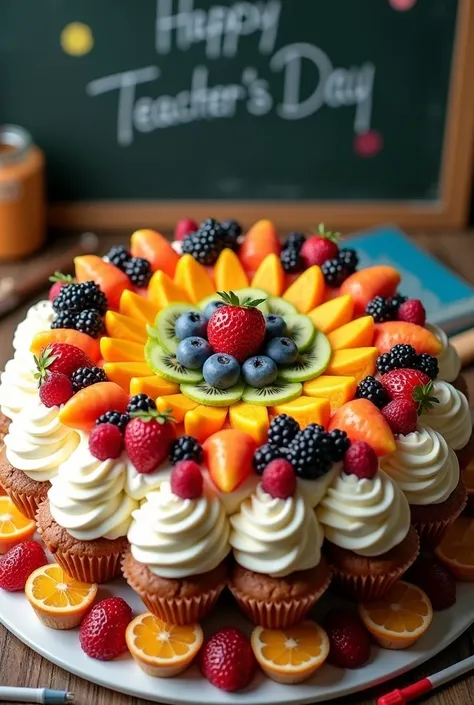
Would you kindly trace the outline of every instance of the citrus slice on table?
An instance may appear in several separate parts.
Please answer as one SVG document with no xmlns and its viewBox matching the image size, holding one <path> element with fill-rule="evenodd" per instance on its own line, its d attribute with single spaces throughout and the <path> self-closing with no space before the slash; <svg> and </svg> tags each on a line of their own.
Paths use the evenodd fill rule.
<svg viewBox="0 0 474 705">
<path fill-rule="evenodd" d="M 152 676 L 164 678 L 173 677 L 184 671 L 192 662 L 202 646 L 203 640 L 203 633 L 201 628 L 198 624 L 181 626 L 171 625 L 156 617 L 147 611 L 135 618 L 128 626 L 126 632 L 126 641 L 133 658 L 146 673 Z"/>
<path fill-rule="evenodd" d="M 402 649 L 407 648 L 417 641 L 426 631 L 430 625 L 433 618 L 433 611 L 429 598 L 419 587 L 403 581 L 398 581 L 388 592 L 383 599 L 358 605 L 359 614 L 366 628 L 372 635 L 377 643 L 384 648 L 391 649 Z"/>
<path fill-rule="evenodd" d="M 287 684 L 296 684 L 308 679 L 325 661 L 329 653 L 329 640 L 324 630 L 317 623 L 310 621 L 306 621 L 298 625 L 282 630 L 274 630 L 258 627 L 252 631 L 251 643 L 254 654 L 261 668 L 268 677 L 277 682 Z"/>
<path fill-rule="evenodd" d="M 57 564 L 49 564 L 39 568 L 30 575 L 25 586 L 25 594 L 38 617 L 45 625 L 54 629 L 70 629 L 76 627 L 93 604 L 98 588 L 96 584 L 83 583 L 72 578 Z"/>
<path fill-rule="evenodd" d="M 455 522 L 448 527 L 444 533 L 440 544 L 436 547 L 435 552 L 437 556 L 442 562 L 458 580 L 470 582 L 474 580 L 474 519 L 467 517 L 459 517 Z"/>
<path fill-rule="evenodd" d="M 32 537 L 36 529 L 35 521 L 29 519 L 22 514 L 20 512 L 13 503 L 8 496 L 5 496 L 0 493 L 0 554 L 4 554 L 15 545 Z"/>
</svg>

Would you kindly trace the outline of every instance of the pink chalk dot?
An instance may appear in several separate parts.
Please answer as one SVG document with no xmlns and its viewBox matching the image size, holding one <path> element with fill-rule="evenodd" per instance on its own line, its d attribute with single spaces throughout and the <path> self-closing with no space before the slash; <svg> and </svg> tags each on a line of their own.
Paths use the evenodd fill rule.
<svg viewBox="0 0 474 705">
<path fill-rule="evenodd" d="M 407 11 L 413 8 L 417 0 L 389 0 L 389 4 L 394 10 L 401 11 Z"/>
<path fill-rule="evenodd" d="M 377 155 L 383 147 L 383 137 L 378 131 L 370 130 L 364 133 L 356 135 L 354 139 L 354 150 L 360 157 L 372 157 Z"/>
</svg>

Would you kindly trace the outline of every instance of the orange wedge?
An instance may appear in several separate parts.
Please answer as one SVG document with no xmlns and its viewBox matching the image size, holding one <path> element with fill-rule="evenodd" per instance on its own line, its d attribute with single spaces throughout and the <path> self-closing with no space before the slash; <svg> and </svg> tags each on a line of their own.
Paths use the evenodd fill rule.
<svg viewBox="0 0 474 705">
<path fill-rule="evenodd" d="M 459 517 L 455 522 L 448 527 L 444 533 L 440 544 L 436 547 L 435 552 L 437 556 L 448 568 L 457 579 L 462 581 L 469 582 L 474 581 L 474 519 L 467 517 Z"/>
<path fill-rule="evenodd" d="M 0 554 L 4 554 L 15 545 L 21 542 L 32 538 L 36 529 L 35 521 L 29 519 L 22 514 L 8 497 L 2 495 L 0 498 Z"/>
<path fill-rule="evenodd" d="M 416 642 L 426 631 L 432 622 L 433 614 L 431 603 L 428 597 L 419 587 L 403 581 L 398 581 L 381 600 L 367 603 L 362 603 L 358 605 L 359 614 L 366 628 L 372 635 L 377 643 L 384 648 L 396 650 L 407 648 Z"/>
<path fill-rule="evenodd" d="M 323 665 L 329 653 L 329 640 L 324 630 L 314 622 L 306 621 L 298 625 L 284 630 L 271 630 L 259 627 L 253 630 L 251 637 L 251 645 L 255 656 L 264 673 L 271 679 L 279 683 L 288 684 L 294 684 L 302 682 L 311 677 L 317 669 Z"/>
<path fill-rule="evenodd" d="M 203 633 L 201 628 L 198 624 L 192 625 L 178 626 L 169 624 L 161 620 L 147 611 L 135 618 L 128 626 L 126 632 L 126 641 L 132 656 L 139 666 L 149 675 L 162 678 L 173 677 L 183 672 L 192 662 L 198 653 L 203 643 Z"/>
<path fill-rule="evenodd" d="M 97 593 L 98 588 L 97 584 L 91 584 L 80 582 L 72 578 L 57 564 L 49 564 L 39 568 L 30 575 L 25 586 L 25 593 L 28 600 L 40 620 L 48 627 L 61 630 L 71 629 L 79 625 L 82 619 L 93 603 Z"/>
</svg>

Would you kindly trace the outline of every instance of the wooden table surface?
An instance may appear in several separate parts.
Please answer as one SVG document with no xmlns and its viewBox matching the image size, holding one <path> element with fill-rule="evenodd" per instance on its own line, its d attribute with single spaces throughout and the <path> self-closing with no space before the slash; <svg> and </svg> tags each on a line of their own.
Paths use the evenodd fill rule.
<svg viewBox="0 0 474 705">
<path fill-rule="evenodd" d="M 5 685 L 65 689 L 74 692 L 76 705 L 145 705 L 145 701 L 109 691 L 71 675 L 42 658 L 20 642 L 0 625 L 0 684 Z M 373 690 L 337 701 L 338 705 L 368 705 L 375 702 L 377 697 L 395 687 L 402 687 L 460 660 L 474 653 L 474 627 L 436 657 L 406 676 Z M 474 283 L 474 231 L 460 233 L 426 234 L 416 233 L 414 238 L 469 281 Z M 474 702 L 474 675 L 446 687 L 422 701 L 430 705 L 467 705 Z M 16 325 L 24 316 L 32 300 L 0 322 L 0 370 L 11 355 L 11 339 Z M 0 276 L 21 276 L 25 270 L 31 271 L 40 262 L 49 258 L 52 249 L 56 250 L 64 246 L 64 239 L 44 254 L 20 265 L 0 265 Z M 104 236 L 100 246 L 105 252 L 112 243 L 125 242 L 125 236 Z M 474 400 L 474 369 L 472 366 L 466 373 L 471 394 Z M 219 701 L 219 693 L 216 689 L 215 701 Z"/>
</svg>

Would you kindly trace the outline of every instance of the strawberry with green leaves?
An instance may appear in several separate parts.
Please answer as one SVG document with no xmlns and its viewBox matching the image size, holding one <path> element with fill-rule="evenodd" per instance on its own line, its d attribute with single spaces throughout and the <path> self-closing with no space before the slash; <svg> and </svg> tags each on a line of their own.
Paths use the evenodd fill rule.
<svg viewBox="0 0 474 705">
<path fill-rule="evenodd" d="M 432 408 L 434 404 L 438 403 L 438 399 L 433 394 L 433 381 L 424 373 L 414 369 L 404 368 L 392 370 L 381 377 L 381 382 L 391 400 L 403 399 L 411 402 L 415 404 L 419 415 L 424 411 Z"/>
<path fill-rule="evenodd" d="M 34 356 L 35 363 L 37 368 L 35 375 L 39 386 L 43 383 L 47 375 L 54 373 L 60 373 L 68 377 L 70 377 L 74 371 L 81 367 L 92 368 L 95 363 L 78 347 L 65 343 L 52 343 L 41 350 L 39 357 Z"/>
<path fill-rule="evenodd" d="M 207 330 L 208 340 L 215 353 L 225 353 L 232 356 L 242 363 L 248 358 L 256 354 L 264 341 L 266 329 L 265 319 L 262 313 L 257 307 L 264 299 L 249 300 L 245 299 L 241 301 L 235 293 L 231 292 L 217 292 L 226 304 L 215 311 L 209 320 Z"/>
<path fill-rule="evenodd" d="M 171 414 L 171 410 L 160 412 L 155 409 L 150 409 L 146 411 L 138 411 L 130 413 L 131 419 L 125 428 L 125 447 L 129 457 L 138 472 L 144 474 L 152 473 L 169 456 L 170 447 L 176 436 L 173 423 L 174 419 Z"/>
<path fill-rule="evenodd" d="M 63 287 L 68 285 L 74 283 L 74 278 L 70 275 L 66 275 L 58 271 L 56 271 L 50 278 L 49 276 L 49 281 L 53 283 L 49 291 L 48 297 L 51 302 L 55 300 L 58 295 Z"/>
</svg>

